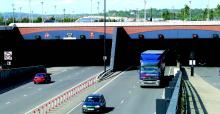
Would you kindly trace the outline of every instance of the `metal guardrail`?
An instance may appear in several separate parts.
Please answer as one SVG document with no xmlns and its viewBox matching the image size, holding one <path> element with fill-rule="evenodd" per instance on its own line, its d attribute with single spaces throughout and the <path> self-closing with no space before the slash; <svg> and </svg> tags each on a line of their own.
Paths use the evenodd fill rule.
<svg viewBox="0 0 220 114">
<path fill-rule="evenodd" d="M 176 114 L 178 110 L 178 104 L 180 92 L 181 84 L 182 75 L 180 71 L 179 73 L 181 74 L 178 75 L 178 79 L 176 84 L 171 98 L 170 101 L 168 108 L 166 112 L 166 114 Z"/>
<path fill-rule="evenodd" d="M 113 70 L 109 68 L 109 69 L 106 70 L 106 72 L 102 72 L 98 77 L 98 81 L 102 81 L 103 80 L 114 72 L 111 71 Z"/>
<path fill-rule="evenodd" d="M 169 86 L 165 88 L 165 92 L 164 95 L 165 93 L 164 97 L 166 97 L 161 99 L 156 99 L 156 114 L 177 114 L 179 110 L 178 107 L 179 109 L 179 101 L 181 88 L 182 72 L 180 71 L 178 71 L 175 75 L 173 79 L 169 82 Z"/>
<path fill-rule="evenodd" d="M 91 86 L 92 86 L 98 82 L 97 80 L 98 78 L 97 76 L 99 75 L 95 75 L 78 84 L 74 86 L 69 89 L 68 89 L 56 96 L 41 104 L 25 113 L 26 114 L 47 114 L 53 112 L 54 110 L 55 109 L 59 107 L 66 102 L 70 101 L 68 100 L 70 99 L 77 95 L 78 95 L 84 91 L 86 89 Z"/>
</svg>

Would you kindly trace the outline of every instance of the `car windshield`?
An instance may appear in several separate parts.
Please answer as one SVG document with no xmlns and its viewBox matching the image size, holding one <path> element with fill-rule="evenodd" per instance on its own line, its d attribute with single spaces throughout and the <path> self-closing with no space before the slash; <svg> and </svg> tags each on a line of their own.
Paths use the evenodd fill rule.
<svg viewBox="0 0 220 114">
<path fill-rule="evenodd" d="M 156 67 L 150 67 L 144 66 L 146 67 L 141 67 L 141 72 L 144 73 L 157 73 L 158 72 L 158 68 Z"/>
<path fill-rule="evenodd" d="M 36 74 L 36 77 L 44 77 L 46 75 L 42 73 L 38 73 L 40 74 Z"/>
<path fill-rule="evenodd" d="M 100 98 L 96 97 L 87 97 L 85 101 L 86 102 L 99 102 L 100 100 Z"/>
</svg>

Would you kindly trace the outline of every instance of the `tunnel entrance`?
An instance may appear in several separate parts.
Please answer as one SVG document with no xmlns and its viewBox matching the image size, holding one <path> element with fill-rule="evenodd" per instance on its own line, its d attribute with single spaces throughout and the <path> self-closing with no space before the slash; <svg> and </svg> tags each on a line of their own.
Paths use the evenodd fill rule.
<svg viewBox="0 0 220 114">
<path fill-rule="evenodd" d="M 15 29 L 11 31 L 1 31 L 0 36 L 1 65 L 5 62 L 3 58 L 3 52 L 8 49 L 13 51 L 13 56 L 12 67 L 20 67 L 29 66 L 44 65 L 49 67 L 52 66 L 103 66 L 104 64 L 103 60 L 104 40 L 102 39 L 89 39 L 67 40 L 24 40 L 18 31 L 19 30 Z M 163 38 L 159 39 L 150 39 L 146 38 L 142 39 L 137 39 L 131 38 L 123 27 L 115 27 L 116 30 L 111 34 L 115 34 L 115 43 L 112 43 L 113 39 L 106 39 L 106 44 L 107 64 L 109 67 L 111 57 L 114 57 L 114 61 L 110 63 L 112 63 L 115 70 L 122 70 L 130 66 L 138 66 L 140 53 L 146 50 L 168 50 L 166 57 L 166 65 L 174 66 L 177 64 L 177 60 L 181 62 L 182 65 L 187 66 L 189 65 L 190 54 L 193 50 L 195 56 L 196 66 L 220 66 L 220 61 L 218 51 L 220 48 L 220 42 L 219 38 L 202 38 L 192 39 L 188 38 L 182 39 L 169 39 Z M 115 56 L 111 55 L 112 47 L 114 47 L 114 55 Z M 114 44 L 114 46 L 111 45 Z"/>
</svg>

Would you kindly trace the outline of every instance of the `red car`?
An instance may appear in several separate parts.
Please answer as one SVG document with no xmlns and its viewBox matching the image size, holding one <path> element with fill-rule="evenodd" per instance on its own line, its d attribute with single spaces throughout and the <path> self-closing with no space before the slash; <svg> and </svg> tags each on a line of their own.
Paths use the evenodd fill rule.
<svg viewBox="0 0 220 114">
<path fill-rule="evenodd" d="M 52 74 L 44 73 L 37 73 L 34 78 L 33 80 L 34 84 L 43 83 L 47 83 L 51 82 L 51 78 L 50 75 Z"/>
</svg>

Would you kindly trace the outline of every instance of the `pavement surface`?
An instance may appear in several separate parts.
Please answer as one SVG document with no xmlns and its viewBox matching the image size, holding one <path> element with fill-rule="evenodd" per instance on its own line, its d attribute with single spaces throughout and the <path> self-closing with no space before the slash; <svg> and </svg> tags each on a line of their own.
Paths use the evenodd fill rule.
<svg viewBox="0 0 220 114">
<path fill-rule="evenodd" d="M 46 70 L 50 73 L 52 73 L 51 78 L 53 82 L 54 83 L 46 84 L 33 84 L 33 82 L 30 82 L 20 86 L 7 92 L 0 94 L 0 114 L 23 114 L 28 111 L 56 96 L 66 90 L 94 75 L 98 74 L 103 71 L 103 67 L 99 67 L 93 66 L 95 67 L 71 67 L 63 68 L 59 67 L 53 68 L 49 68 Z"/>
<path fill-rule="evenodd" d="M 192 114 L 219 114 L 220 112 L 220 81 L 219 70 L 220 68 L 212 67 L 195 67 L 195 72 L 194 76 L 190 76 L 190 69 L 189 67 L 185 67 L 185 73 L 183 72 L 185 84 L 187 88 L 188 98 L 187 102 L 188 102 L 187 114 L 189 113 Z"/>
<path fill-rule="evenodd" d="M 90 94 L 94 92 L 104 94 L 106 101 L 107 105 L 106 103 L 107 108 L 104 113 L 113 114 L 155 114 L 156 110 L 156 99 L 159 98 L 163 98 L 164 96 L 164 88 L 142 88 L 139 86 L 138 79 L 138 74 L 137 70 L 132 70 L 130 71 L 126 71 L 107 80 L 105 80 L 95 85 L 77 96 L 72 98 L 69 102 L 69 104 L 64 105 L 56 111 L 54 111 L 54 114 L 82 114 L 82 102 L 88 94 Z"/>
</svg>

